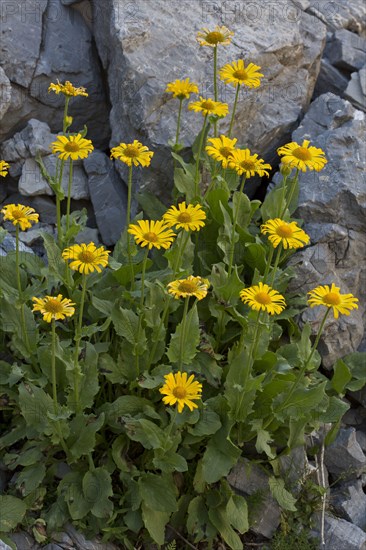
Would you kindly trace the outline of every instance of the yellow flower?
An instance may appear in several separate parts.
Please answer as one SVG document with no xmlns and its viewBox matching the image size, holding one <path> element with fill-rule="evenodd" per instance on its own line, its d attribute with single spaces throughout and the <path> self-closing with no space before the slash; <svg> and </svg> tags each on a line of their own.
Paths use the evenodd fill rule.
<svg viewBox="0 0 366 550">
<path fill-rule="evenodd" d="M 198 231 L 206 224 L 202 221 L 206 219 L 206 215 L 201 206 L 198 204 L 194 206 L 189 204 L 187 207 L 185 201 L 184 201 L 179 204 L 177 209 L 174 205 L 164 214 L 163 219 L 169 227 L 176 226 L 177 229 L 182 228 L 186 231 Z"/>
<path fill-rule="evenodd" d="M 270 314 L 280 314 L 285 309 L 286 305 L 284 298 L 282 295 L 268 285 L 261 282 L 259 284 L 242 290 L 240 296 L 243 303 L 248 304 L 254 311 L 265 311 Z"/>
<path fill-rule="evenodd" d="M 240 175 L 245 174 L 246 178 L 253 176 L 257 173 L 261 178 L 263 175 L 270 176 L 267 170 L 271 170 L 271 165 L 264 163 L 264 160 L 259 158 L 257 154 L 252 155 L 249 149 L 235 149 L 228 160 L 228 166 L 236 171 Z"/>
<path fill-rule="evenodd" d="M 207 141 L 213 145 L 207 145 L 205 149 L 207 153 L 217 161 L 221 162 L 223 168 L 227 168 L 229 159 L 234 151 L 237 140 L 236 138 L 232 139 L 222 135 L 218 138 L 209 138 Z"/>
<path fill-rule="evenodd" d="M 10 166 L 6 161 L 2 160 L 0 160 L 0 176 L 4 177 L 8 174 L 8 170 L 10 167 Z"/>
<path fill-rule="evenodd" d="M 68 97 L 83 96 L 88 97 L 88 93 L 84 87 L 74 87 L 69 80 L 62 84 L 57 79 L 57 84 L 51 83 L 48 89 L 48 92 L 53 91 L 58 95 L 61 93 Z"/>
<path fill-rule="evenodd" d="M 217 47 L 219 45 L 230 45 L 234 33 L 224 26 L 220 26 L 216 25 L 215 30 L 211 31 L 207 28 L 202 28 L 197 34 L 196 39 L 201 46 Z"/>
<path fill-rule="evenodd" d="M 269 239 L 275 249 L 281 242 L 285 249 L 295 249 L 303 247 L 310 242 L 310 237 L 298 226 L 296 222 L 287 222 L 278 218 L 271 219 L 261 226 L 261 233 L 269 235 Z"/>
<path fill-rule="evenodd" d="M 281 160 L 283 164 L 296 168 L 304 172 L 308 169 L 318 171 L 322 170 L 327 162 L 322 149 L 311 146 L 309 148 L 310 141 L 304 140 L 301 146 L 298 143 L 294 142 L 289 143 L 277 149 L 278 154 L 282 156 Z"/>
<path fill-rule="evenodd" d="M 62 253 L 63 260 L 71 260 L 70 268 L 84 274 L 87 274 L 96 271 L 100 273 L 102 268 L 106 267 L 108 264 L 108 256 L 110 252 L 102 246 L 97 248 L 93 242 L 88 243 L 90 244 L 76 244 L 66 248 Z"/>
<path fill-rule="evenodd" d="M 215 115 L 219 117 L 224 117 L 228 114 L 229 110 L 228 108 L 228 104 L 215 101 L 211 99 L 205 99 L 200 95 L 200 100 L 193 102 L 188 105 L 188 109 L 197 112 L 201 112 L 203 116 L 210 115 Z"/>
<path fill-rule="evenodd" d="M 32 226 L 32 223 L 38 223 L 39 219 L 39 215 L 35 211 L 33 208 L 19 204 L 10 204 L 4 206 L 1 211 L 4 216 L 4 220 L 8 220 L 12 222 L 14 226 L 19 225 L 22 231 L 24 231 Z"/>
<path fill-rule="evenodd" d="M 143 247 L 148 246 L 150 251 L 153 247 L 168 249 L 171 245 L 176 235 L 167 225 L 164 220 L 154 221 L 142 220 L 138 220 L 137 224 L 130 224 L 127 232 L 134 236 L 136 243 Z"/>
<path fill-rule="evenodd" d="M 308 303 L 312 308 L 319 305 L 323 305 L 329 308 L 333 308 L 334 319 L 338 319 L 339 314 L 349 315 L 351 310 L 358 309 L 358 298 L 354 297 L 352 293 L 346 294 L 341 294 L 339 286 L 337 288 L 333 282 L 330 288 L 329 285 L 319 286 L 308 292 L 309 296 Z"/>
<path fill-rule="evenodd" d="M 191 82 L 189 77 L 184 80 L 180 80 L 178 79 L 174 81 L 167 84 L 166 92 L 171 92 L 173 95 L 173 97 L 182 100 L 186 98 L 189 98 L 191 93 L 198 93 L 199 91 L 198 87 L 195 83 Z"/>
<path fill-rule="evenodd" d="M 66 160 L 70 158 L 74 160 L 87 158 L 94 148 L 92 144 L 91 140 L 85 139 L 80 134 L 67 136 L 61 135 L 57 136 L 57 140 L 51 143 L 52 153 L 57 154 L 61 160 Z"/>
<path fill-rule="evenodd" d="M 66 317 L 71 317 L 75 312 L 74 303 L 69 299 L 65 298 L 64 299 L 60 293 L 57 297 L 47 296 L 45 298 L 41 298 L 33 297 L 32 299 L 35 303 L 32 311 L 39 311 L 43 316 L 43 320 L 49 323 L 53 320 L 62 320 Z"/>
<path fill-rule="evenodd" d="M 180 371 L 175 374 L 170 373 L 164 376 L 165 380 L 163 387 L 159 389 L 160 393 L 164 395 L 163 399 L 164 405 L 173 405 L 177 404 L 178 413 L 182 413 L 185 404 L 192 412 L 194 408 L 198 408 L 198 405 L 192 401 L 201 399 L 202 388 L 202 384 L 195 380 L 194 379 L 194 375 L 192 375 L 187 379 L 188 376 L 186 372 L 182 373 Z"/>
<path fill-rule="evenodd" d="M 210 283 L 207 279 L 199 277 L 189 276 L 188 278 L 174 281 L 169 283 L 167 286 L 168 288 L 168 292 L 173 295 L 175 299 L 184 298 L 194 296 L 199 300 L 201 300 L 206 297 Z"/>
<path fill-rule="evenodd" d="M 123 162 L 129 166 L 138 166 L 139 164 L 144 167 L 148 167 L 154 154 L 152 151 L 149 151 L 148 147 L 143 145 L 139 141 L 135 140 L 131 144 L 121 143 L 118 146 L 111 149 L 111 158 L 118 159 Z"/>
<path fill-rule="evenodd" d="M 230 64 L 226 64 L 219 72 L 221 80 L 225 81 L 226 84 L 231 84 L 235 87 L 238 85 L 243 85 L 247 86 L 251 88 L 256 88 L 260 86 L 260 78 L 264 76 L 263 74 L 258 71 L 261 67 L 251 63 L 245 67 L 244 61 L 242 59 L 238 59 L 240 60 L 234 61 Z"/>
</svg>

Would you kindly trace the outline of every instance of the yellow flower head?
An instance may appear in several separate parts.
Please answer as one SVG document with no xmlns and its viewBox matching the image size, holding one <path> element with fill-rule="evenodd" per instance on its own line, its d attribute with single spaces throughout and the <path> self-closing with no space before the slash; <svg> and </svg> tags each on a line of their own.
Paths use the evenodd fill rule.
<svg viewBox="0 0 366 550">
<path fill-rule="evenodd" d="M 229 159 L 234 151 L 237 140 L 236 138 L 232 139 L 222 135 L 217 138 L 209 138 L 207 141 L 213 145 L 208 145 L 205 149 L 207 153 L 217 161 L 221 162 L 223 168 L 227 168 Z"/>
<path fill-rule="evenodd" d="M 4 177 L 8 174 L 8 170 L 10 167 L 10 166 L 6 161 L 2 160 L 0 160 L 0 176 Z"/>
<path fill-rule="evenodd" d="M 63 260 L 71 260 L 70 268 L 83 274 L 88 274 L 94 272 L 95 270 L 100 273 L 108 264 L 108 255 L 111 253 L 102 246 L 97 248 L 93 242 L 88 243 L 90 244 L 76 244 L 66 248 L 62 253 Z"/>
<path fill-rule="evenodd" d="M 309 296 L 308 303 L 311 307 L 322 305 L 333 309 L 334 318 L 338 319 L 339 314 L 349 315 L 351 310 L 358 309 L 358 298 L 354 297 L 352 293 L 346 294 L 341 294 L 339 286 L 337 288 L 333 282 L 330 287 L 327 285 L 319 286 L 308 292 Z"/>
<path fill-rule="evenodd" d="M 175 299 L 184 298 L 195 296 L 199 301 L 206 297 L 210 283 L 207 279 L 199 277 L 189 276 L 188 278 L 174 281 L 167 285 L 168 292 L 173 295 Z"/>
<path fill-rule="evenodd" d="M 230 45 L 234 33 L 224 26 L 218 26 L 217 24 L 214 30 L 210 30 L 207 28 L 202 28 L 197 34 L 196 39 L 201 46 L 208 46 L 213 48 L 219 45 Z"/>
<path fill-rule="evenodd" d="M 58 95 L 61 93 L 68 97 L 83 96 L 88 97 L 88 93 L 84 87 L 74 87 L 69 80 L 62 84 L 57 79 L 57 84 L 51 83 L 48 89 L 48 92 L 54 91 Z"/>
<path fill-rule="evenodd" d="M 250 308 L 256 311 L 265 311 L 270 314 L 280 314 L 285 309 L 286 305 L 284 298 L 282 295 L 268 285 L 261 282 L 259 284 L 242 290 L 240 293 L 240 297 L 244 304 L 248 304 Z"/>
<path fill-rule="evenodd" d="M 61 135 L 57 136 L 56 141 L 51 143 L 52 153 L 57 154 L 61 160 L 67 160 L 70 158 L 73 160 L 83 159 L 88 157 L 88 155 L 92 152 L 94 148 L 92 144 L 91 140 L 85 139 L 80 134 L 67 136 Z"/>
<path fill-rule="evenodd" d="M 34 304 L 32 311 L 39 311 L 43 316 L 43 320 L 49 323 L 53 320 L 62 320 L 66 317 L 71 317 L 75 312 L 74 303 L 69 299 L 65 298 L 64 299 L 60 293 L 57 297 L 47 296 L 43 298 L 32 297 Z"/>
<path fill-rule="evenodd" d="M 261 226 L 261 233 L 269 235 L 269 240 L 275 249 L 281 243 L 285 249 L 295 249 L 303 247 L 310 242 L 310 237 L 298 226 L 296 222 L 288 222 L 284 221 L 279 218 L 271 219 Z"/>
<path fill-rule="evenodd" d="M 322 149 L 311 146 L 309 148 L 310 141 L 304 140 L 301 146 L 295 142 L 289 143 L 277 149 L 278 154 L 282 157 L 281 162 L 286 165 L 296 168 L 304 172 L 308 169 L 318 171 L 322 170 L 327 162 Z"/>
<path fill-rule="evenodd" d="M 24 231 L 31 227 L 33 223 L 38 223 L 39 219 L 39 215 L 35 211 L 33 208 L 19 204 L 9 204 L 4 206 L 1 210 L 1 212 L 4 216 L 4 220 L 8 220 L 12 222 L 14 226 L 20 225 L 19 226 L 23 232 Z"/>
<path fill-rule="evenodd" d="M 178 413 L 182 413 L 185 404 L 192 412 L 194 408 L 198 408 L 198 405 L 192 401 L 201 399 L 202 388 L 202 384 L 195 380 L 194 379 L 194 375 L 192 375 L 187 379 L 188 376 L 186 372 L 182 373 L 178 371 L 176 374 L 170 373 L 164 376 L 165 380 L 165 384 L 159 389 L 160 393 L 164 395 L 163 399 L 164 405 L 173 405 L 177 404 Z"/>
<path fill-rule="evenodd" d="M 226 64 L 219 72 L 221 80 L 225 81 L 226 84 L 230 84 L 234 86 L 234 87 L 244 85 L 250 88 L 256 88 L 260 86 L 260 78 L 264 76 L 263 74 L 258 71 L 261 67 L 251 63 L 245 67 L 244 61 L 242 59 L 238 59 L 240 60 L 234 61 L 230 64 Z"/>
<path fill-rule="evenodd" d="M 136 243 L 143 247 L 147 246 L 150 250 L 154 247 L 159 249 L 161 248 L 168 249 L 171 245 L 176 235 L 167 225 L 164 220 L 154 221 L 142 220 L 138 220 L 136 224 L 130 224 L 127 231 L 134 236 Z"/>
<path fill-rule="evenodd" d="M 210 115 L 215 115 L 219 117 L 225 117 L 229 111 L 228 104 L 215 101 L 211 99 L 205 99 L 200 95 L 200 100 L 193 102 L 188 105 L 188 109 L 197 112 L 201 112 L 203 116 Z"/>
<path fill-rule="evenodd" d="M 186 78 L 185 80 L 180 80 L 178 79 L 172 82 L 168 83 L 165 91 L 173 94 L 173 97 L 182 100 L 186 98 L 189 98 L 191 93 L 198 93 L 199 91 L 197 84 L 190 82 L 190 78 Z"/>
<path fill-rule="evenodd" d="M 169 227 L 176 226 L 177 229 L 182 228 L 186 231 L 198 231 L 206 224 L 202 221 L 206 219 L 206 215 L 201 206 L 198 204 L 194 206 L 189 204 L 187 207 L 185 201 L 179 203 L 178 208 L 173 206 L 164 214 L 163 219 Z"/>
<path fill-rule="evenodd" d="M 262 177 L 263 175 L 270 176 L 267 170 L 271 170 L 271 165 L 267 163 L 264 163 L 264 160 L 259 158 L 257 154 L 252 155 L 249 149 L 235 149 L 228 160 L 228 166 L 236 171 L 240 175 L 244 174 L 246 178 L 252 177 L 256 174 Z"/>
<path fill-rule="evenodd" d="M 131 144 L 121 143 L 118 146 L 111 149 L 111 158 L 118 159 L 123 162 L 129 166 L 136 166 L 140 165 L 144 167 L 148 167 L 155 152 L 149 151 L 148 147 L 143 145 L 139 141 L 135 140 Z"/>
</svg>

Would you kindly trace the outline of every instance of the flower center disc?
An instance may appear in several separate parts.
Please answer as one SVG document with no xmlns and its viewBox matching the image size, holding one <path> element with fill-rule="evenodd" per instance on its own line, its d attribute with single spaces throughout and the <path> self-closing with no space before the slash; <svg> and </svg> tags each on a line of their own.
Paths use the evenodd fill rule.
<svg viewBox="0 0 366 550">
<path fill-rule="evenodd" d="M 265 292 L 260 292 L 255 295 L 255 300 L 259 303 L 263 305 L 267 305 L 271 303 L 272 301 L 270 296 Z"/>
<path fill-rule="evenodd" d="M 64 147 L 65 151 L 70 152 L 78 152 L 80 149 L 79 145 L 75 142 L 67 142 Z"/>
<path fill-rule="evenodd" d="M 158 239 L 155 233 L 153 232 L 147 232 L 149 233 L 145 233 L 144 236 L 143 236 L 146 241 L 153 242 L 151 243 L 157 242 Z"/>
<path fill-rule="evenodd" d="M 223 36 L 220 32 L 214 31 L 207 34 L 205 40 L 210 44 L 218 44 L 218 43 L 223 41 L 224 37 Z"/>
<path fill-rule="evenodd" d="M 204 109 L 209 110 L 207 111 L 213 110 L 214 106 L 213 102 L 209 100 L 202 102 L 201 106 L 203 110 Z"/>
<path fill-rule="evenodd" d="M 128 146 L 124 151 L 124 155 L 130 158 L 134 158 L 139 156 L 139 151 L 136 147 L 132 146 Z"/>
<path fill-rule="evenodd" d="M 244 160 L 246 161 L 242 161 L 240 164 L 241 167 L 248 171 L 255 170 L 255 163 L 249 160 Z"/>
<path fill-rule="evenodd" d="M 309 160 L 311 160 L 312 156 L 309 150 L 305 147 L 298 147 L 293 151 L 293 155 L 297 158 L 304 161 Z"/>
<path fill-rule="evenodd" d="M 340 297 L 337 293 L 331 292 L 330 292 L 324 296 L 323 299 L 324 302 L 329 305 L 339 305 L 341 300 L 340 301 Z"/>
<path fill-rule="evenodd" d="M 44 307 L 47 312 L 52 313 L 57 313 L 62 311 L 62 306 L 58 300 L 53 299 L 49 299 L 45 304 Z"/>
<path fill-rule="evenodd" d="M 183 212 L 179 214 L 177 220 L 178 218 L 178 221 L 183 223 L 187 223 L 192 221 L 191 215 L 190 214 L 186 212 Z"/>
<path fill-rule="evenodd" d="M 78 259 L 83 263 L 87 263 L 85 264 L 92 263 L 95 259 L 95 257 L 93 252 L 85 250 L 86 251 L 83 251 L 79 254 Z"/>
<path fill-rule="evenodd" d="M 283 224 L 279 226 L 276 231 L 278 236 L 285 238 L 292 237 L 293 233 L 293 231 L 289 225 L 287 224 Z"/>
<path fill-rule="evenodd" d="M 244 70 L 240 70 L 240 69 L 233 72 L 233 77 L 241 81 L 243 81 L 247 80 L 248 76 L 246 71 Z"/>
<path fill-rule="evenodd" d="M 220 154 L 224 157 L 227 158 L 231 155 L 232 151 L 229 147 L 223 147 L 219 149 Z"/>
<path fill-rule="evenodd" d="M 179 284 L 179 291 L 187 293 L 192 293 L 196 291 L 197 291 L 197 285 L 194 283 L 189 281 L 185 281 Z"/>
<path fill-rule="evenodd" d="M 183 399 L 186 397 L 187 393 L 184 387 L 180 386 L 178 386 L 173 389 L 173 395 L 178 399 Z"/>
<path fill-rule="evenodd" d="M 19 210 L 16 209 L 12 211 L 11 214 L 12 215 L 14 219 L 20 219 L 24 217 L 24 214 Z"/>
</svg>

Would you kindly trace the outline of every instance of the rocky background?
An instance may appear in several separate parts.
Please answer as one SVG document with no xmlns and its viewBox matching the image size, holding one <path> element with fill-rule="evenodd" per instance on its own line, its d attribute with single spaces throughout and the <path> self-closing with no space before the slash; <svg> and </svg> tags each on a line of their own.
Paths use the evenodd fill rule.
<svg viewBox="0 0 366 550">
<path fill-rule="evenodd" d="M 73 209 L 88 208 L 88 227 L 79 240 L 115 244 L 124 226 L 126 201 L 126 174 L 121 164 L 109 161 L 109 148 L 123 141 L 138 139 L 155 151 L 151 168 L 135 174 L 134 189 L 147 190 L 167 201 L 172 184 L 172 164 L 167 141 L 175 135 L 177 104 L 164 90 L 168 81 L 189 76 L 198 83 L 202 96 L 213 95 L 211 49 L 198 47 L 194 34 L 202 27 L 224 24 L 236 33 L 231 45 L 219 50 L 219 66 L 240 57 L 260 65 L 265 76 L 259 90 L 241 91 L 233 134 L 241 145 L 249 147 L 277 168 L 276 148 L 290 140 L 308 140 L 325 151 L 329 162 L 321 173 L 302 173 L 298 217 L 303 219 L 312 244 L 293 258 L 299 274 L 297 281 L 303 292 L 319 284 L 334 282 L 344 291 L 359 296 L 361 309 L 335 323 L 330 321 L 320 346 L 324 367 L 329 370 L 336 359 L 358 349 L 366 349 L 363 320 L 365 316 L 366 188 L 363 177 L 365 160 L 366 36 L 366 8 L 363 0 L 264 0 L 251 2 L 229 0 L 0 0 L 0 157 L 11 164 L 10 175 L 0 183 L 0 206 L 17 201 L 34 207 L 40 215 L 41 225 L 22 234 L 23 249 L 40 252 L 39 228 L 54 232 L 55 206 L 52 194 L 34 159 L 38 152 L 49 170 L 56 164 L 48 146 L 62 126 L 62 98 L 46 91 L 50 82 L 69 80 L 75 85 L 86 87 L 90 98 L 77 98 L 70 103 L 74 132 L 85 125 L 96 149 L 90 157 L 76 166 L 73 190 Z M 366 550 L 366 389 L 346 397 L 352 404 L 336 442 L 325 453 L 326 480 L 332 483 L 326 518 L 327 550 Z M 248 495 L 254 486 L 268 483 L 261 472 L 247 473 L 243 466 L 232 474 L 232 484 Z M 280 514 L 274 502 L 269 502 L 256 533 L 270 538 L 279 524 Z M 181 140 L 188 149 L 201 126 L 201 118 L 189 111 L 183 118 Z M 49 550 L 76 548 L 108 548 L 93 542 L 81 541 L 69 533 L 45 548 Z M 298 474 L 314 467 L 303 452 L 293 455 Z M 235 89 L 221 84 L 219 88 L 220 100 L 232 103 Z M 14 248 L 14 239 L 8 235 L 0 246 L 0 256 Z M 319 321 L 313 309 L 302 319 L 311 321 L 316 332 Z M 22 549 L 38 547 L 33 541 L 25 537 L 17 546 Z M 255 192 L 262 197 L 267 181 Z M 220 126 L 225 134 L 227 121 Z"/>
</svg>

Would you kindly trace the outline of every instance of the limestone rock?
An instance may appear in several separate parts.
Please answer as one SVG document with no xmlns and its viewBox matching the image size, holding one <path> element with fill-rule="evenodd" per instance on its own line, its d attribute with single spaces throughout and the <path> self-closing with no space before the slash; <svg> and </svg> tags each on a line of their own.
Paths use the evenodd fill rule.
<svg viewBox="0 0 366 550">
<path fill-rule="evenodd" d="M 216 10 L 210 8 L 211 4 L 200 0 L 192 7 L 191 0 L 154 1 L 142 0 L 135 4 L 125 0 L 93 0 L 95 15 L 103 13 L 94 29 L 97 47 L 108 76 L 112 107 L 110 120 L 112 129 L 111 145 L 115 146 L 122 141 L 138 139 L 155 151 L 150 170 L 135 171 L 143 187 L 153 192 L 171 187 L 171 157 L 166 142 L 175 136 L 178 102 L 165 92 L 166 84 L 170 81 L 188 76 L 199 85 L 201 96 L 213 97 L 212 72 L 212 49 L 198 46 L 194 36 L 201 26 L 214 27 L 220 18 L 220 10 L 227 26 L 236 33 L 232 44 L 219 51 L 219 67 L 231 60 L 242 58 L 260 65 L 265 76 L 260 89 L 244 91 L 240 94 L 233 135 L 270 161 L 285 135 L 292 130 L 302 110 L 306 108 L 310 100 L 318 72 L 325 39 L 325 27 L 319 20 L 300 10 L 289 0 L 271 4 L 271 8 L 248 11 L 244 2 L 224 11 L 224 4 L 218 4 Z M 183 109 L 181 142 L 189 148 L 202 126 L 202 116 Z M 219 99 L 232 105 L 235 93 L 234 87 L 219 84 Z M 220 132 L 227 132 L 230 121 L 228 117 L 220 122 Z M 204 21 L 198 22 L 197 13 L 204 13 Z M 121 164 L 117 166 L 125 179 L 126 173 Z M 244 10 L 239 16 L 235 11 Z"/>
<path fill-rule="evenodd" d="M 338 0 L 335 2 L 328 2 L 316 0 L 310 0 L 310 6 L 308 9 L 309 12 L 316 16 L 327 25 L 329 29 L 334 30 L 344 28 L 361 35 L 365 35 L 366 29 L 366 7 L 363 0 L 352 0 L 352 3 L 348 0 Z"/>
<path fill-rule="evenodd" d="M 0 67 L 0 99 L 1 97 L 0 106 L 0 121 L 7 111 L 10 105 L 11 101 L 11 84 L 2 67 Z"/>
<path fill-rule="evenodd" d="M 325 93 L 331 92 L 336 95 L 342 96 L 344 92 L 348 85 L 348 78 L 338 69 L 331 64 L 327 58 L 323 58 L 321 61 L 320 72 L 315 86 L 314 93 L 314 99 L 321 95 Z"/>
<path fill-rule="evenodd" d="M 331 504 L 334 508 L 337 514 L 366 531 L 366 496 L 363 491 L 361 479 L 343 484 L 331 493 Z"/>
<path fill-rule="evenodd" d="M 349 478 L 356 473 L 356 474 L 361 475 L 366 469 L 366 457 L 361 448 L 356 438 L 356 432 L 354 428 L 348 428 L 340 430 L 334 442 L 325 449 L 325 464 L 329 472 L 335 476 L 341 476 L 344 478 Z"/>
<path fill-rule="evenodd" d="M 366 66 L 358 72 L 352 73 L 351 78 L 345 91 L 344 92 L 344 97 L 350 101 L 357 108 L 366 111 L 366 94 L 365 90 L 366 80 Z"/>
<path fill-rule="evenodd" d="M 114 165 L 106 155 L 100 151 L 95 150 L 88 158 L 84 160 L 84 165 L 88 178 L 88 184 L 90 196 L 94 208 L 97 225 L 103 241 L 107 246 L 115 244 L 119 238 L 125 225 L 127 201 L 127 194 L 124 186 L 115 170 Z"/>
<path fill-rule="evenodd" d="M 350 72 L 361 69 L 366 61 L 366 39 L 362 38 L 356 34 L 345 29 L 340 29 L 335 32 L 327 43 L 324 54 L 329 60 L 332 65 L 340 69 Z"/>
<path fill-rule="evenodd" d="M 325 514 L 325 546 L 322 547 L 322 550 L 366 550 L 366 533 L 358 527 L 347 521 Z"/>
<path fill-rule="evenodd" d="M 0 541 L 0 550 L 12 550 L 10 546 L 9 546 L 1 540 Z"/>
</svg>

